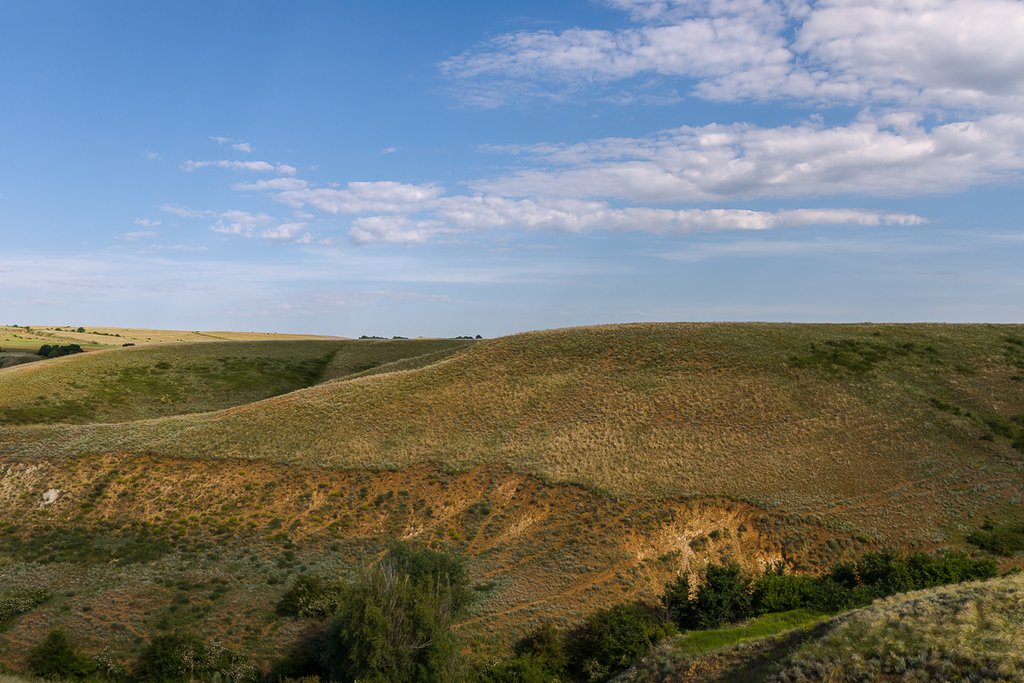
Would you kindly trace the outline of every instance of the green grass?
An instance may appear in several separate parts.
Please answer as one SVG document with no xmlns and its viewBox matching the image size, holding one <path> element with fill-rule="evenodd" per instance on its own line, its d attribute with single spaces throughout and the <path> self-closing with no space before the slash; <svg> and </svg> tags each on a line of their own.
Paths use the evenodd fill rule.
<svg viewBox="0 0 1024 683">
<path fill-rule="evenodd" d="M 117 422 L 229 408 L 300 389 L 327 379 L 341 378 L 411 358 L 436 356 L 441 351 L 453 352 L 466 344 L 439 340 L 419 340 L 372 343 L 338 340 L 312 341 L 207 342 L 118 349 L 38 363 L 0 374 L 0 424 Z"/>
<path fill-rule="evenodd" d="M 679 655 L 691 657 L 733 646 L 739 643 L 763 638 L 799 628 L 807 628 L 827 618 L 824 614 L 799 609 L 778 613 L 766 614 L 739 625 L 720 629 L 687 632 L 671 642 L 670 647 Z"/>
</svg>

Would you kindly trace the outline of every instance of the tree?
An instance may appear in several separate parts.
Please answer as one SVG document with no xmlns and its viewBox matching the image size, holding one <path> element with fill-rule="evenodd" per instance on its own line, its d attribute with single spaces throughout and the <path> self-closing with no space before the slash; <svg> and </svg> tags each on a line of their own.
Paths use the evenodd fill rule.
<svg viewBox="0 0 1024 683">
<path fill-rule="evenodd" d="M 572 670 L 588 681 L 602 681 L 625 669 L 649 651 L 654 644 L 675 630 L 672 625 L 663 621 L 642 606 L 634 604 L 622 604 L 594 613 L 583 622 L 569 638 L 568 651 Z"/>
<path fill-rule="evenodd" d="M 464 573 L 460 574 L 461 564 L 439 553 L 399 543 L 377 566 L 364 571 L 361 577 L 342 591 L 336 614 L 324 637 L 322 664 L 331 680 L 376 682 L 397 681 L 444 683 L 456 679 L 461 665 L 457 644 L 451 626 L 456 607 L 454 586 L 464 584 Z"/>
<path fill-rule="evenodd" d="M 97 670 L 96 664 L 88 657 L 77 651 L 64 631 L 59 629 L 52 630 L 47 638 L 30 650 L 27 660 L 27 667 L 32 674 L 50 680 L 79 680 L 87 678 Z"/>
<path fill-rule="evenodd" d="M 702 629 L 714 628 L 746 618 L 751 615 L 751 582 L 737 563 L 731 562 L 721 566 L 709 565 L 706 570 L 704 581 L 698 590 L 693 606 L 696 613 L 696 627 Z"/>
</svg>

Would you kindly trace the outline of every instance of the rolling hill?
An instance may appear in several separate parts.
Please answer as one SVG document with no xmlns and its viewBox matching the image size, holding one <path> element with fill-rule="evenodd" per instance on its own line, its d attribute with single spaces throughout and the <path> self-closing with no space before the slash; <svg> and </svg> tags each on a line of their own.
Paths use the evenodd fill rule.
<svg viewBox="0 0 1024 683">
<path fill-rule="evenodd" d="M 378 555 L 392 538 L 415 539 L 465 555 L 479 598 L 458 629 L 473 650 L 494 652 L 542 618 L 566 625 L 588 611 L 617 600 L 655 594 L 678 571 L 731 556 L 752 570 L 779 559 L 804 572 L 883 544 L 907 550 L 960 547 L 985 518 L 1020 519 L 1024 497 L 1024 326 L 970 325 L 638 324 L 536 332 L 477 342 L 430 340 L 209 343 L 104 351 L 0 371 L 0 516 L 8 523 L 0 538 L 0 558 L 10 590 L 32 591 L 47 586 L 55 597 L 8 624 L 0 659 L 17 666 L 19 649 L 45 635 L 46 625 L 61 617 L 91 645 L 113 642 L 122 653 L 138 648 L 137 634 L 185 626 L 206 637 L 220 637 L 232 623 L 231 645 L 276 655 L 304 626 L 275 616 L 274 606 L 287 585 L 300 573 L 347 574 Z M 165 400 L 164 383 L 185 390 Z"/>
</svg>

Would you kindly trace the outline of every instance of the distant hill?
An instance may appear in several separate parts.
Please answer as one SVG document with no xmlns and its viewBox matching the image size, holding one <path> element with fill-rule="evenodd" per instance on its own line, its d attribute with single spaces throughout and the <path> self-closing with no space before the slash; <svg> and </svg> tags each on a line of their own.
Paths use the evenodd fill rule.
<svg viewBox="0 0 1024 683">
<path fill-rule="evenodd" d="M 387 364 L 427 356 L 429 361 L 465 346 L 467 342 L 448 340 L 413 340 L 398 342 L 379 342 L 344 340 L 277 340 L 158 344 L 92 352 L 43 363 L 33 363 L 0 374 L 0 424 L 116 422 L 210 411 L 237 406 L 309 386 L 322 381 L 367 372 Z"/>
</svg>

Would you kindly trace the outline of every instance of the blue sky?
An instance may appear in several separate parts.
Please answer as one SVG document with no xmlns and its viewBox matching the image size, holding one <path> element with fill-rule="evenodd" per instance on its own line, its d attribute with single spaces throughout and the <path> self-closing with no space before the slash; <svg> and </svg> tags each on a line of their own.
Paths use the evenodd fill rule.
<svg viewBox="0 0 1024 683">
<path fill-rule="evenodd" d="M 396 335 L 502 334 L 529 329 L 637 320 L 948 321 L 1024 322 L 1024 190 L 1024 3 L 1014 0 L 901 0 L 806 2 L 794 0 L 570 0 L 554 3 L 396 2 L 4 2 L 0 13 L 0 316 L 3 322 Z"/>
</svg>

